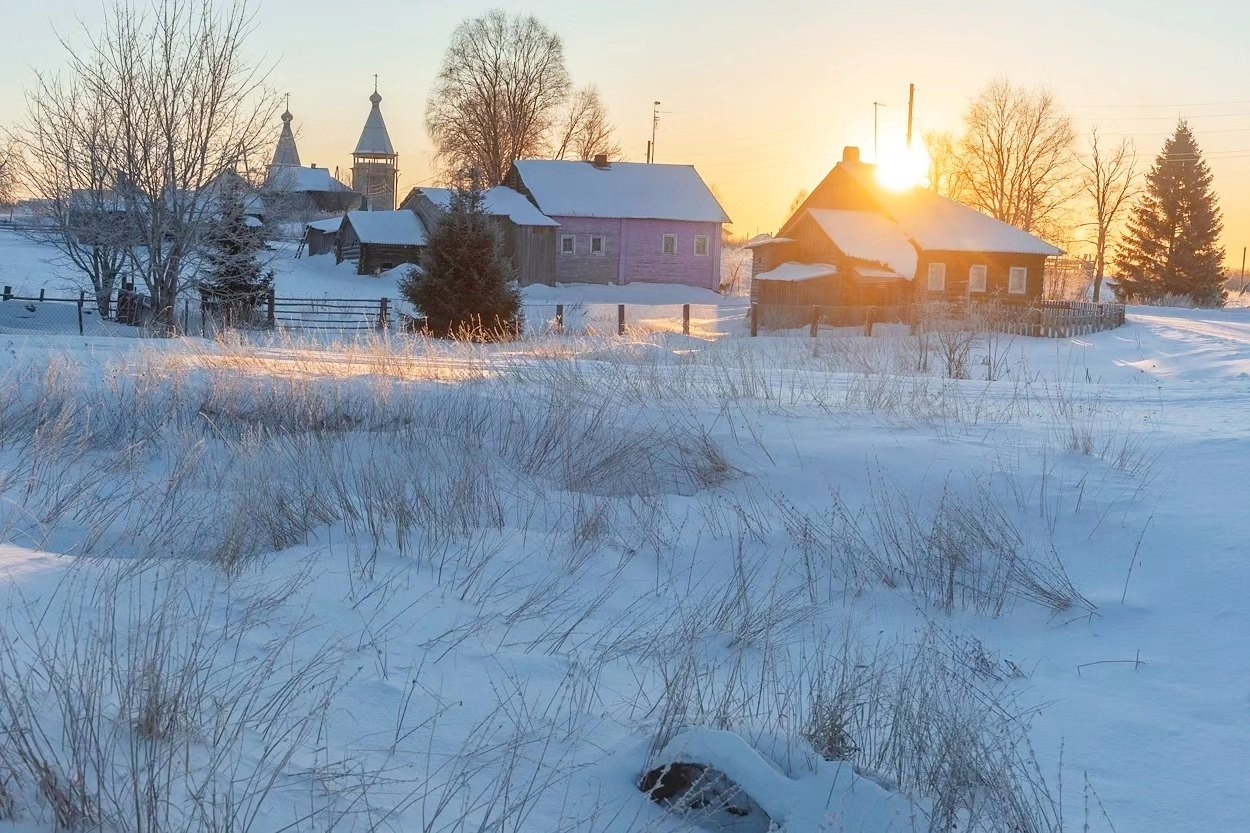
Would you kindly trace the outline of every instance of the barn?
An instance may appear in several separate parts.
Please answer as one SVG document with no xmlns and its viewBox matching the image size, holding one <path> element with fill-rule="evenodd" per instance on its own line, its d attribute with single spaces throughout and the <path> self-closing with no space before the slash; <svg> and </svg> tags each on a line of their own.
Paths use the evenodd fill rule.
<svg viewBox="0 0 1250 833">
<path fill-rule="evenodd" d="M 784 304 L 791 298 L 796 304 L 856 307 L 886 307 L 936 301 L 996 299 L 1025 306 L 1041 299 L 1046 260 L 1063 252 L 1037 237 L 919 186 L 893 191 L 878 183 L 874 166 L 860 162 L 857 148 L 847 148 L 841 160 L 786 222 L 774 238 L 753 243 L 752 294 L 760 304 Z M 821 264 L 836 268 L 837 275 L 795 280 L 798 265 Z"/>
<path fill-rule="evenodd" d="M 390 211 L 349 211 L 342 219 L 335 242 L 336 264 L 348 260 L 356 263 L 358 275 L 374 275 L 406 263 L 416 264 L 428 240 L 426 228 L 415 212 L 407 210 Z"/>
<path fill-rule="evenodd" d="M 559 223 L 544 214 L 522 194 L 505 186 L 495 186 L 484 193 L 484 211 L 494 219 L 499 231 L 505 256 L 511 261 L 518 282 L 523 286 L 534 284 L 554 285 L 556 274 L 556 254 Z M 416 213 L 427 229 L 432 229 L 445 215 L 451 204 L 452 192 L 446 188 L 413 188 L 400 206 Z"/>
</svg>

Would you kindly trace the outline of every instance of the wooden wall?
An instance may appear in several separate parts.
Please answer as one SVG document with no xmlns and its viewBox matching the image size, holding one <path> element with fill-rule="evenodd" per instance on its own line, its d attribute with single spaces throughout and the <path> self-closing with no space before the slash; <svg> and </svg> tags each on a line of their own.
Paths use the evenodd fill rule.
<svg viewBox="0 0 1250 833">
<path fill-rule="evenodd" d="M 926 251 L 921 254 L 915 281 L 916 300 L 935 299 L 949 300 L 980 296 L 982 293 L 970 293 L 968 285 L 971 267 L 975 265 L 987 265 L 987 297 L 1000 297 L 1008 301 L 1031 302 L 1042 297 L 1044 271 L 1046 256 L 996 253 L 982 253 Z M 928 290 L 928 268 L 930 263 L 944 263 L 946 267 L 946 290 L 939 293 Z M 1029 270 L 1024 294 L 1009 294 L 1009 275 L 1011 267 L 1024 267 Z"/>
</svg>

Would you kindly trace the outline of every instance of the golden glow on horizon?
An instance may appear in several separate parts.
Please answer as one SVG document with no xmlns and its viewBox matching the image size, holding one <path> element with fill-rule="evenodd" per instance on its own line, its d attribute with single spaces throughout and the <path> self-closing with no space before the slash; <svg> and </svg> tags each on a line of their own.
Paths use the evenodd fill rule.
<svg viewBox="0 0 1250 833">
<path fill-rule="evenodd" d="M 901 191 L 920 185 L 926 184 L 929 172 L 930 160 L 924 145 L 917 143 L 909 149 L 902 142 L 889 144 L 883 148 L 876 167 L 876 176 L 879 183 L 888 190 Z"/>
</svg>

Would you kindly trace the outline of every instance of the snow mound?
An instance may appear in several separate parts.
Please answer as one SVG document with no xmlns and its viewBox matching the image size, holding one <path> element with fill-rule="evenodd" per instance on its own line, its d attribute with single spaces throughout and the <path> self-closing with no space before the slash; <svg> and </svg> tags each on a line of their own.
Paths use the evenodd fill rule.
<svg viewBox="0 0 1250 833">
<path fill-rule="evenodd" d="M 699 764 L 724 775 L 768 815 L 778 833 L 817 833 L 823 831 L 843 833 L 905 833 L 911 830 L 913 821 L 924 814 L 908 800 L 857 774 L 850 763 L 827 761 L 810 754 L 787 774 L 772 760 L 780 745 L 774 741 L 768 743 L 768 757 L 737 733 L 719 730 L 697 729 L 680 734 L 667 744 L 655 760 L 661 765 L 668 763 Z"/>
</svg>

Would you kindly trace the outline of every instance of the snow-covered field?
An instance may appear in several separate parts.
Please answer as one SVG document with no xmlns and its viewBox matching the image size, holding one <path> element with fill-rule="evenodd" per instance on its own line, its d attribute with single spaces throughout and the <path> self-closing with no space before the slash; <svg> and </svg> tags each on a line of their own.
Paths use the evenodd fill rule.
<svg viewBox="0 0 1250 833">
<path fill-rule="evenodd" d="M 695 821 L 762 833 L 765 812 L 791 833 L 895 831 L 962 830 L 1244 830 L 1250 772 L 1250 514 L 1250 312 L 1135 308 L 1123 329 L 1072 340 L 1008 339 L 978 344 L 973 359 L 993 357 L 995 382 L 944 380 L 936 357 L 921 374 L 916 340 L 905 334 L 696 338 L 659 330 L 627 338 L 568 335 L 490 346 L 419 340 L 214 342 L 0 333 L 0 829 L 45 832 L 55 827 L 179 830 L 678 831 L 690 820 L 648 800 L 636 785 L 650 766 L 678 758 L 716 766 L 745 790 L 746 817 L 706 812 Z M 626 288 L 591 288 L 550 303 L 617 304 Z"/>
</svg>

